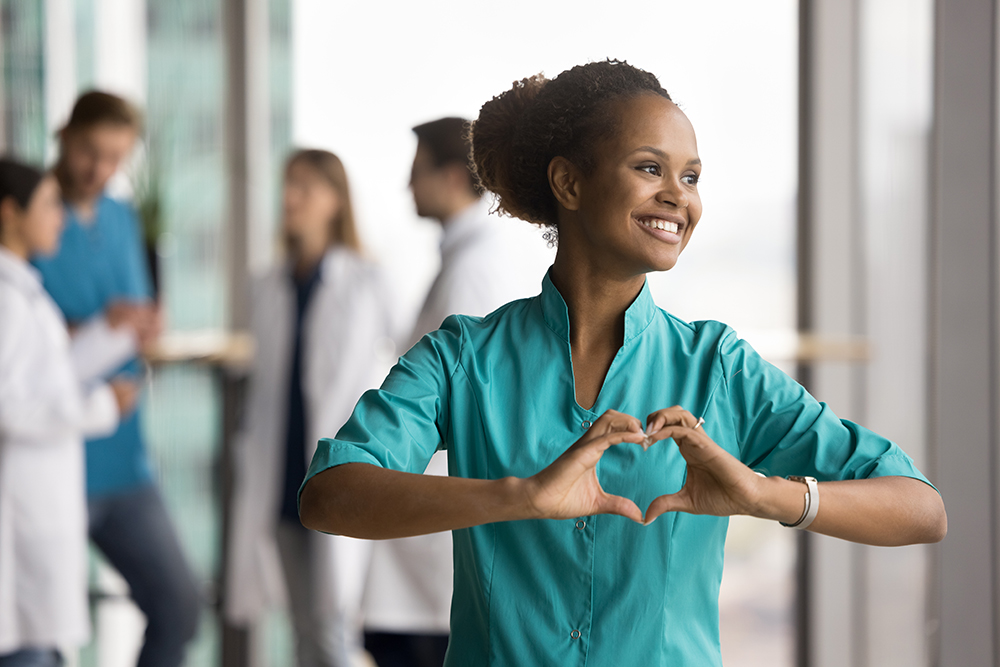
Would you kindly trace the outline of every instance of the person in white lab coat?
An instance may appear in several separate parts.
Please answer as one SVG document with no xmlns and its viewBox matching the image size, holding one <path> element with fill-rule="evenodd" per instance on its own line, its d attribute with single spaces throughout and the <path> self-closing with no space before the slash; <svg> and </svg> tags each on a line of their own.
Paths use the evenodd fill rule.
<svg viewBox="0 0 1000 667">
<path fill-rule="evenodd" d="M 234 624 L 252 624 L 268 604 L 280 599 L 282 587 L 286 590 L 296 634 L 299 667 L 348 665 L 360 655 L 360 620 L 358 616 L 369 547 L 365 542 L 307 531 L 299 522 L 295 498 L 319 438 L 336 435 L 364 391 L 379 385 L 394 360 L 392 309 L 381 269 L 363 257 L 354 221 L 345 168 L 334 154 L 318 150 L 302 150 L 290 156 L 284 176 L 282 229 L 288 261 L 253 283 L 252 328 L 256 343 L 255 365 L 250 382 L 244 422 L 235 447 L 233 517 L 227 574 L 226 614 Z"/>
<path fill-rule="evenodd" d="M 132 409 L 137 391 L 132 383 L 119 379 L 111 384 L 97 383 L 85 388 L 72 363 L 70 339 L 62 315 L 44 289 L 37 271 L 27 261 L 34 254 L 51 254 L 58 245 L 63 216 L 59 185 L 54 177 L 17 162 L 0 159 L 0 667 L 39 667 L 61 664 L 59 651 L 79 647 L 89 638 L 87 595 L 87 528 L 83 436 L 113 433 L 121 412 Z"/>
<path fill-rule="evenodd" d="M 408 341 L 407 348 L 438 327 L 451 314 L 485 315 L 508 302 L 535 294 L 543 276 L 519 271 L 525 251 L 510 222 L 491 215 L 471 166 L 468 120 L 451 116 L 413 127 L 418 142 L 411 172 L 410 186 L 418 215 L 436 220 L 442 227 L 440 270 L 430 289 Z M 440 533 L 373 543 L 371 564 L 365 590 L 365 645 L 380 667 L 438 667 L 443 663 L 448 637 L 453 575 L 451 533 Z M 426 474 L 448 475 L 448 467 L 444 451 L 433 456 Z"/>
</svg>

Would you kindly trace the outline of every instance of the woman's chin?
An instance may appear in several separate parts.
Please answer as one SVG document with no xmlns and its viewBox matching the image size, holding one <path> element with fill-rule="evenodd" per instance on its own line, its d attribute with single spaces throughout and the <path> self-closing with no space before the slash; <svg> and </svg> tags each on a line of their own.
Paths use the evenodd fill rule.
<svg viewBox="0 0 1000 667">
<path fill-rule="evenodd" d="M 677 254 L 671 254 L 667 256 L 656 257 L 649 263 L 649 267 L 646 271 L 646 273 L 655 272 L 661 272 L 668 271 L 674 268 L 679 258 Z"/>
</svg>

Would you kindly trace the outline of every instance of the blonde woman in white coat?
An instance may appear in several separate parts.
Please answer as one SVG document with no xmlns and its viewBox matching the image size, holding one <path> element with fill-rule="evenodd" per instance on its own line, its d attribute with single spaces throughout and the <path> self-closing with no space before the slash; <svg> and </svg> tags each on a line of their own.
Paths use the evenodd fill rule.
<svg viewBox="0 0 1000 667">
<path fill-rule="evenodd" d="M 288 262 L 254 282 L 252 298 L 256 353 L 241 433 L 235 445 L 233 519 L 227 573 L 226 611 L 229 621 L 242 625 L 253 624 L 268 605 L 281 599 L 284 588 L 294 624 L 299 667 L 341 667 L 357 660 L 360 652 L 359 617 L 360 601 L 370 547 L 364 542 L 307 531 L 299 523 L 295 496 L 319 439 L 336 433 L 347 420 L 363 391 L 378 386 L 394 360 L 391 310 L 380 269 L 362 257 L 353 217 L 346 173 L 338 157 L 326 151 L 304 150 L 290 156 L 284 177 L 282 230 Z"/>
<path fill-rule="evenodd" d="M 34 254 L 49 254 L 56 249 L 62 224 L 62 204 L 57 180 L 26 165 L 0 159 L 0 667 L 38 667 L 61 664 L 60 650 L 80 647 L 89 637 L 87 598 L 87 532 L 83 435 L 103 435 L 116 429 L 120 411 L 130 409 L 135 399 L 135 387 L 125 380 L 84 389 L 72 366 L 69 336 L 61 314 L 43 288 L 38 275 L 27 261 Z"/>
</svg>

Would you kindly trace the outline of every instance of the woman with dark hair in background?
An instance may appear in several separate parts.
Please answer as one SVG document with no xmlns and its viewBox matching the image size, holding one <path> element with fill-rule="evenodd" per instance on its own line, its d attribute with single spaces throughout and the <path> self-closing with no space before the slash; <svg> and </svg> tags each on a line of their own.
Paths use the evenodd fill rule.
<svg viewBox="0 0 1000 667">
<path fill-rule="evenodd" d="M 83 436 L 113 433 L 120 416 L 130 413 L 137 393 L 133 382 L 83 382 L 73 367 L 70 342 L 65 322 L 28 262 L 30 256 L 52 254 L 58 246 L 63 217 L 58 181 L 53 176 L 16 162 L 0 159 L 0 667 L 47 667 L 62 664 L 58 651 L 80 647 L 89 637 L 87 598 L 87 531 Z"/>
<path fill-rule="evenodd" d="M 484 318 L 454 316 L 403 356 L 378 391 L 367 392 L 336 439 L 322 440 L 300 495 L 303 524 L 317 530 L 374 539 L 453 530 L 455 548 L 455 587 L 447 665 L 719 665 L 718 596 L 728 515 L 747 514 L 861 543 L 897 545 L 941 540 L 948 525 L 942 500 L 897 444 L 835 415 L 718 321 L 687 323 L 655 307 L 644 274 L 673 268 L 703 212 L 697 186 L 702 167 L 692 126 L 654 76 L 621 62 L 609 61 L 574 67 L 550 81 L 538 76 L 523 80 L 484 106 L 473 129 L 474 159 L 484 186 L 498 196 L 501 210 L 558 231 L 558 253 L 538 297 L 509 304 Z M 418 475 L 437 448 L 448 450 L 451 478 Z M 766 172 L 747 173 L 766 187 Z"/>
<path fill-rule="evenodd" d="M 58 253 L 35 261 L 46 288 L 62 312 L 85 353 L 78 354 L 81 365 L 112 365 L 111 376 L 141 377 L 146 374 L 138 353 L 156 339 L 162 327 L 160 313 L 152 298 L 149 271 L 138 221 L 132 207 L 105 194 L 106 185 L 133 148 L 140 126 L 139 113 L 122 98 L 97 91 L 85 93 L 76 102 L 67 125 L 59 132 L 60 152 L 55 171 L 62 188 L 66 219 Z M 145 638 L 138 662 L 138 667 L 177 667 L 184 659 L 185 647 L 197 631 L 201 601 L 198 584 L 189 567 L 152 473 L 138 410 L 125 417 L 111 436 L 87 440 L 86 463 L 90 537 L 112 566 L 119 571 L 129 585 L 131 596 L 147 620 Z"/>
<path fill-rule="evenodd" d="M 381 270 L 362 256 L 345 168 L 334 154 L 319 150 L 302 150 L 289 157 L 284 176 L 282 233 L 288 261 L 252 284 L 252 329 L 256 343 L 255 362 L 242 430 L 235 449 L 234 527 L 230 539 L 226 611 L 232 623 L 254 622 L 274 596 L 276 565 L 280 562 L 295 629 L 299 667 L 346 667 L 360 651 L 359 608 L 369 545 L 345 537 L 320 535 L 303 528 L 298 518 L 296 495 L 320 436 L 340 429 L 363 391 L 380 384 L 393 360 L 391 308 Z"/>
</svg>

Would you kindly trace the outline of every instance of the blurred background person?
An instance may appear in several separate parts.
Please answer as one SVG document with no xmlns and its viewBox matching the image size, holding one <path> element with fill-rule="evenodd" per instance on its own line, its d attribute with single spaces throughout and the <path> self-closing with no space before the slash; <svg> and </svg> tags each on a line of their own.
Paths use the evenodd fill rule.
<svg viewBox="0 0 1000 667">
<path fill-rule="evenodd" d="M 121 97 L 95 91 L 83 94 L 75 103 L 68 124 L 59 132 L 60 150 L 55 172 L 62 189 L 67 219 L 57 254 L 35 261 L 45 286 L 71 327 L 89 340 L 89 358 L 120 356 L 129 360 L 114 373 L 139 378 L 146 373 L 137 352 L 151 344 L 163 328 L 159 312 L 152 298 L 149 273 L 137 218 L 131 206 L 104 194 L 108 182 L 131 152 L 140 128 L 139 113 Z M 196 635 L 201 596 L 155 483 L 136 411 L 124 418 L 111 437 L 87 440 L 86 463 L 90 537 L 113 567 L 119 571 L 130 587 L 131 596 L 147 620 L 143 647 L 138 660 L 139 667 L 173 667 L 182 663 L 185 645 Z"/>
<path fill-rule="evenodd" d="M 321 150 L 300 150 L 289 157 L 284 174 L 282 232 L 287 262 L 255 281 L 252 291 L 252 331 L 256 342 L 255 367 L 251 379 L 242 434 L 237 438 L 233 506 L 234 526 L 230 542 L 226 609 L 229 620 L 240 625 L 257 621 L 268 603 L 274 601 L 275 555 L 280 564 L 292 616 L 299 667 L 342 667 L 356 662 L 360 654 L 360 598 L 369 547 L 365 542 L 307 531 L 298 519 L 297 494 L 318 440 L 336 433 L 348 418 L 362 392 L 380 384 L 392 362 L 393 317 L 382 271 L 362 255 L 345 168 L 337 155 Z"/>
<path fill-rule="evenodd" d="M 490 201 L 482 197 L 482 191 L 471 167 L 471 149 L 466 118 L 447 117 L 413 127 L 418 140 L 409 183 L 418 215 L 436 220 L 443 228 L 440 246 L 441 266 L 420 311 L 406 348 L 437 327 L 451 314 L 485 315 L 509 301 L 536 294 L 543 275 L 529 275 L 515 270 L 519 245 L 506 221 L 490 215 Z M 451 534 L 446 532 L 374 543 L 365 594 L 365 646 L 380 667 L 429 667 L 442 665 L 447 647 L 453 576 Z M 433 456 L 426 474 L 448 475 L 448 467 L 444 451 Z"/>
<path fill-rule="evenodd" d="M 89 637 L 87 598 L 87 533 L 83 435 L 114 432 L 120 414 L 127 414 L 135 403 L 136 385 L 122 379 L 84 387 L 73 368 L 65 322 L 27 260 L 34 254 L 51 255 L 58 245 L 64 215 L 56 178 L 14 161 L 0 159 L 0 667 L 58 666 L 62 662 L 58 650 L 80 647 Z"/>
</svg>

